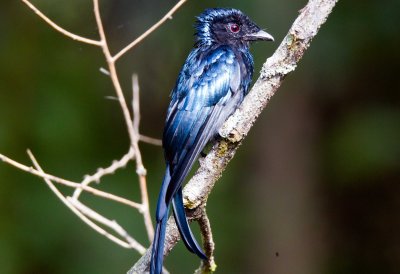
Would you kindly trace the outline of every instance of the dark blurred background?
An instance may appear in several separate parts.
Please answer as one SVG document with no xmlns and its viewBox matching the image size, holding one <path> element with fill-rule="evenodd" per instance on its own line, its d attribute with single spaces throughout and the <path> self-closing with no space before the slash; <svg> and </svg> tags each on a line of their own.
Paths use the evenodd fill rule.
<svg viewBox="0 0 400 274">
<path fill-rule="evenodd" d="M 326 274 L 369 273 L 400 273 L 400 139 L 399 22 L 400 0 L 373 1 L 340 1 L 314 41 L 295 72 L 287 78 L 256 124 L 210 196 L 207 208 L 215 236 L 217 273 Z M 104 98 L 115 94 L 109 79 L 98 70 L 106 65 L 100 49 L 73 41 L 59 34 L 43 22 L 20 1 L 2 0 L 0 6 L 0 152 L 26 164 L 30 164 L 25 150 L 30 147 L 47 172 L 77 181 L 100 166 L 106 166 L 127 151 L 128 139 L 118 103 Z M 123 249 L 92 231 L 59 202 L 41 180 L 0 162 L 0 274 L 49 273 L 125 273 L 139 257 L 135 252 Z M 133 72 L 139 73 L 141 87 L 142 133 L 160 138 L 170 91 L 174 84 L 177 74 L 193 43 L 193 19 L 206 7 L 229 6 L 241 9 L 274 36 L 277 42 L 252 46 L 257 73 L 266 58 L 273 53 L 306 1 L 273 0 L 233 1 L 195 1 L 191 0 L 169 21 L 118 63 L 119 74 L 126 94 L 130 99 L 130 79 Z M 100 1 L 108 36 L 114 52 L 130 42 L 163 15 L 176 1 L 139 0 Z M 88 37 L 97 38 L 91 1 L 70 1 L 36 0 L 35 4 L 52 19 L 69 30 Z M 116 219 L 143 244 L 147 245 L 142 219 L 138 213 L 114 203 L 85 196 L 85 201 L 108 217 Z M 152 213 L 164 167 L 161 148 L 141 143 L 145 166 L 149 172 L 148 178 Z M 133 164 L 115 175 L 105 178 L 100 188 L 137 200 L 139 196 Z M 192 273 L 200 262 L 180 244 L 166 260 L 166 267 L 173 273 Z"/>
</svg>

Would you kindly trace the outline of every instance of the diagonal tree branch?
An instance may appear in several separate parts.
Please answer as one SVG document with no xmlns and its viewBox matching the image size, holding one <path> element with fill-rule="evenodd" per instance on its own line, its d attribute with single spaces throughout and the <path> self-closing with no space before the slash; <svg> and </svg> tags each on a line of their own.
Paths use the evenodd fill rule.
<svg viewBox="0 0 400 274">
<path fill-rule="evenodd" d="M 219 178 L 229 162 L 233 157 L 241 143 L 249 131 L 255 121 L 288 74 L 296 69 L 297 65 L 321 26 L 326 20 L 338 0 L 310 0 L 307 5 L 303 8 L 287 34 L 273 55 L 267 59 L 263 66 L 259 77 L 239 109 L 227 120 L 220 131 L 220 135 L 224 138 L 215 144 L 205 159 L 200 160 L 200 167 L 194 176 L 189 182 L 184 189 L 185 206 L 190 209 L 195 209 L 204 205 L 215 183 Z M 179 234 L 172 217 L 168 222 L 164 256 L 166 256 L 179 240 Z M 138 262 L 128 271 L 129 274 L 140 273 L 147 273 L 150 260 L 151 249 L 150 247 Z M 201 217 L 196 217 L 196 221 Z"/>
</svg>

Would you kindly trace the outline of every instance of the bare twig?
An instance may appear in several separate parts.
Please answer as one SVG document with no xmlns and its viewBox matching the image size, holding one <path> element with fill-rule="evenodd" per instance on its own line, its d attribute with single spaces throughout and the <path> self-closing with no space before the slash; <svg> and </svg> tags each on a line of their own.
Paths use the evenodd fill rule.
<svg viewBox="0 0 400 274">
<path fill-rule="evenodd" d="M 138 146 L 140 119 L 140 110 L 139 85 L 138 78 L 135 73 L 132 78 L 132 82 L 133 100 L 132 105 L 134 116 L 133 124 L 134 132 L 138 137 L 136 138 L 136 142 L 132 144 L 135 149 L 136 153 L 136 172 L 138 176 L 141 194 L 141 199 L 143 207 L 142 213 L 144 218 L 144 222 L 149 240 L 151 242 L 154 236 L 154 230 L 150 214 L 148 195 L 146 177 L 147 172 L 143 165 L 142 160 L 141 153 Z"/>
<path fill-rule="evenodd" d="M 80 201 L 70 197 L 67 197 L 67 200 L 77 209 L 83 214 L 97 222 L 102 224 L 107 227 L 111 229 L 126 241 L 132 248 L 137 250 L 140 254 L 144 254 L 146 249 L 127 233 L 125 229 L 124 229 L 114 220 L 110 220 L 106 218 L 80 202 Z"/>
<path fill-rule="evenodd" d="M 58 31 L 64 35 L 73 39 L 74 40 L 88 44 L 94 45 L 97 46 L 101 46 L 101 42 L 96 40 L 89 39 L 75 34 L 68 31 L 59 26 L 51 20 L 27 0 L 21 0 L 41 18 L 48 24 L 53 28 Z"/>
<path fill-rule="evenodd" d="M 133 121 L 130 114 L 118 77 L 115 65 L 115 59 L 111 55 L 107 42 L 100 14 L 98 0 L 93 0 L 94 10 L 96 20 L 101 40 L 101 45 L 104 54 L 107 61 L 111 79 L 115 89 L 124 117 L 130 139 L 131 146 L 134 151 L 136 159 L 136 171 L 138 175 L 142 202 L 142 213 L 144 217 L 144 220 L 147 233 L 150 240 L 153 238 L 154 233 L 154 229 L 151 221 L 148 198 L 146 178 L 146 170 L 143 165 L 140 150 L 138 145 L 139 137 L 139 133 L 134 128 L 133 124 L 137 125 L 138 129 L 140 116 L 138 115 L 134 118 L 138 121 Z M 132 110 L 136 113 L 139 110 Z M 123 52 L 120 56 L 124 54 Z"/>
<path fill-rule="evenodd" d="M 134 116 L 133 124 L 134 130 L 135 132 L 139 132 L 140 118 L 140 103 L 139 92 L 140 88 L 139 87 L 138 76 L 137 74 L 133 74 L 132 77 L 132 91 L 133 93 L 132 100 L 133 118 Z"/>
<path fill-rule="evenodd" d="M 134 159 L 135 155 L 134 151 L 131 147 L 126 155 L 124 155 L 121 159 L 117 161 L 113 161 L 113 162 L 109 167 L 105 168 L 100 168 L 95 174 L 86 176 L 82 182 L 83 184 L 87 184 L 93 182 L 99 183 L 103 176 L 112 174 L 119 169 L 126 167 L 127 163 L 131 160 Z"/>
<path fill-rule="evenodd" d="M 120 51 L 113 57 L 111 53 L 108 44 L 101 17 L 98 0 L 93 0 L 94 14 L 100 38 L 100 40 L 89 39 L 72 33 L 61 27 L 51 20 L 32 4 L 27 0 L 21 0 L 32 10 L 51 27 L 64 35 L 77 41 L 97 46 L 101 48 L 106 60 L 108 68 L 101 68 L 100 71 L 110 77 L 116 93 L 116 97 L 114 97 L 120 104 L 130 140 L 130 144 L 129 151 L 119 160 L 114 161 L 111 165 L 105 168 L 99 168 L 93 175 L 87 175 L 81 183 L 77 183 L 45 173 L 40 167 L 36 160 L 30 152 L 28 152 L 36 168 L 29 167 L 15 161 L 1 154 L 0 159 L 1 160 L 17 168 L 42 178 L 48 184 L 50 188 L 77 216 L 94 229 L 101 234 L 120 245 L 126 248 L 133 248 L 143 254 L 144 248 L 136 240 L 129 236 L 125 230 L 114 221 L 108 219 L 81 203 L 78 199 L 83 191 L 127 205 L 137 209 L 143 216 L 147 233 L 150 241 L 153 237 L 154 233 L 154 229 L 151 221 L 147 189 L 146 174 L 146 170 L 143 164 L 138 142 L 141 141 L 156 145 L 161 145 L 161 140 L 145 136 L 139 133 L 140 114 L 139 93 L 139 86 L 136 74 L 133 78 L 133 98 L 132 107 L 134 120 L 132 118 L 118 78 L 115 62 L 129 50 L 139 43 L 160 26 L 174 14 L 187 0 L 181 0 L 161 19 L 131 43 Z M 141 193 L 141 204 L 133 202 L 115 195 L 98 190 L 88 185 L 94 182 L 99 183 L 102 177 L 113 173 L 126 166 L 128 162 L 135 159 L 136 161 L 136 170 L 139 180 L 139 185 Z M 54 186 L 53 181 L 66 186 L 75 188 L 73 196 L 67 198 Z M 108 227 L 124 239 L 124 241 L 107 232 L 89 219 L 90 218 Z"/>
<path fill-rule="evenodd" d="M 66 186 L 78 189 L 81 189 L 94 195 L 111 200 L 124 204 L 137 209 L 142 210 L 142 205 L 131 201 L 121 197 L 87 186 L 51 175 L 43 172 L 43 171 L 32 168 L 15 161 L 9 158 L 4 155 L 0 154 L 0 160 L 6 163 L 19 169 L 39 177 L 43 179 L 47 179 Z"/>
<path fill-rule="evenodd" d="M 99 70 L 100 72 L 107 76 L 110 76 L 110 74 L 108 70 L 102 67 L 100 67 Z"/>
<path fill-rule="evenodd" d="M 308 4 L 303 8 L 286 36 L 276 51 L 264 64 L 260 76 L 247 96 L 239 109 L 227 120 L 220 131 L 220 135 L 224 138 L 216 143 L 206 157 L 200 163 L 200 167 L 194 176 L 184 188 L 184 193 L 185 205 L 190 208 L 197 208 L 204 205 L 215 183 L 235 153 L 256 119 L 280 86 L 284 79 L 290 72 L 294 71 L 298 63 L 309 46 L 312 40 L 317 34 L 320 27 L 324 23 L 338 0 L 309 0 Z M 179 233 L 175 225 L 168 221 L 165 245 L 165 250 L 164 257 L 176 244 Z M 129 274 L 138 273 L 147 273 L 150 261 L 151 247 L 146 252 L 135 264 L 128 272 Z"/>
<path fill-rule="evenodd" d="M 96 22 L 98 29 L 100 37 L 101 46 L 108 65 L 108 70 L 119 102 L 123 113 L 124 118 L 127 128 L 130 139 L 131 145 L 136 142 L 137 137 L 134 132 L 131 116 L 119 81 L 115 65 L 108 46 L 102 22 L 100 13 L 98 0 L 93 0 L 95 19 L 96 17 Z"/>
<path fill-rule="evenodd" d="M 63 195 L 48 178 L 43 178 L 48 186 L 63 203 L 74 213 L 84 222 L 93 229 L 110 240 L 123 247 L 128 249 L 132 248 L 137 248 L 141 245 L 136 246 L 132 246 L 131 244 L 124 241 L 120 239 L 109 233 L 97 225 L 89 219 L 73 206 Z M 28 150 L 28 154 L 32 162 L 36 168 L 39 172 L 44 173 L 40 166 L 36 160 L 33 154 Z M 143 253 L 143 251 L 140 247 L 138 250 L 139 253 Z"/>
<path fill-rule="evenodd" d="M 139 135 L 139 140 L 146 143 L 158 146 L 162 146 L 162 140 L 156 138 L 150 137 L 143 135 Z"/>
<path fill-rule="evenodd" d="M 154 233 L 154 229 L 151 221 L 147 189 L 146 176 L 146 170 L 143 164 L 141 155 L 138 143 L 140 139 L 139 126 L 140 119 L 139 106 L 139 88 L 136 76 L 134 80 L 134 91 L 133 111 L 136 117 L 133 121 L 118 78 L 115 62 L 119 58 L 127 51 L 146 37 L 166 20 L 164 18 L 157 23 L 127 47 L 118 53 L 116 58 L 112 56 L 108 44 L 101 17 L 98 0 L 93 0 L 94 14 L 98 31 L 100 37 L 100 41 L 91 40 L 71 33 L 60 27 L 52 21 L 27 0 L 21 0 L 47 23 L 56 30 L 69 37 L 76 40 L 101 47 L 108 65 L 108 69 L 100 69 L 108 75 L 109 75 L 113 84 L 124 118 L 130 141 L 130 148 L 127 154 L 123 156 L 120 160 L 114 162 L 107 168 L 101 168 L 94 174 L 85 177 L 83 181 L 79 184 L 53 176 L 25 166 L 1 155 L 0 158 L 16 167 L 46 179 L 54 181 L 72 187 L 76 187 L 73 196 L 74 201 L 78 199 L 83 190 L 90 192 L 96 195 L 110 199 L 119 201 L 139 209 L 143 216 L 147 233 L 150 241 Z M 136 157 L 136 172 L 139 178 L 139 183 L 142 203 L 138 204 L 105 192 L 99 191 L 88 186 L 91 182 L 99 182 L 103 176 L 113 173 L 119 169 L 125 167 L 128 162 Z M 170 17 L 186 0 L 178 3 L 166 16 Z M 151 138 L 142 137 L 143 140 L 152 143 L 157 143 L 157 141 Z"/>
<path fill-rule="evenodd" d="M 156 23 L 141 35 L 136 39 L 124 48 L 113 57 L 113 61 L 116 61 L 123 55 L 128 51 L 141 42 L 150 34 L 156 30 L 159 27 L 167 20 L 172 18 L 172 15 L 188 0 L 180 0 L 169 12 Z"/>
<path fill-rule="evenodd" d="M 150 213 L 148 196 L 146 178 L 144 175 L 138 175 L 139 177 L 139 181 L 141 193 L 142 201 L 142 209 L 141 213 L 143 214 L 145 225 L 149 241 L 151 242 L 154 236 L 154 229 L 151 218 Z"/>
<path fill-rule="evenodd" d="M 124 155 L 121 159 L 117 161 L 113 161 L 113 162 L 109 167 L 105 168 L 99 168 L 95 174 L 85 176 L 84 180 L 80 183 L 82 187 L 78 188 L 74 191 L 73 197 L 74 199 L 78 199 L 83 189 L 83 186 L 86 186 L 93 182 L 99 183 L 102 177 L 106 175 L 112 174 L 119 169 L 124 168 L 130 160 L 132 160 L 135 156 L 133 148 L 130 148 L 130 149 L 127 154 Z"/>
</svg>

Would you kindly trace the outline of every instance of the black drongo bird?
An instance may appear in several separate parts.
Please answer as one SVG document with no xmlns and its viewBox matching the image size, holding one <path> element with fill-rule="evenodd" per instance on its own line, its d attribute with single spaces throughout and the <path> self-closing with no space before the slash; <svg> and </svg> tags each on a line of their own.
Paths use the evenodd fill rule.
<svg viewBox="0 0 400 274">
<path fill-rule="evenodd" d="M 158 274 L 162 272 L 164 242 L 166 226 L 169 213 L 169 207 L 172 202 L 175 219 L 183 241 L 188 250 L 196 254 L 202 259 L 208 259 L 195 239 L 190 229 L 187 221 L 182 198 L 182 183 L 200 154 L 210 139 L 214 138 L 225 120 L 233 113 L 243 100 L 248 91 L 253 72 L 253 58 L 249 51 L 250 42 L 261 40 L 273 41 L 273 37 L 261 29 L 244 14 L 239 10 L 227 8 L 206 9 L 197 19 L 195 46 L 190 53 L 179 74 L 175 87 L 172 92 L 163 135 L 163 145 L 166 164 L 166 170 L 159 195 L 156 212 L 156 230 L 153 245 L 150 270 L 150 274 Z"/>
</svg>

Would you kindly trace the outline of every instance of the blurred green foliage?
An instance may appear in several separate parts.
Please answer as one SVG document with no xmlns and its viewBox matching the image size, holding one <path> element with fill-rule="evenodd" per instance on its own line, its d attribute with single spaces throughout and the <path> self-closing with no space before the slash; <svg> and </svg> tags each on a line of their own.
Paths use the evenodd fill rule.
<svg viewBox="0 0 400 274">
<path fill-rule="evenodd" d="M 398 273 L 400 266 L 400 183 L 400 102 L 398 74 L 400 35 L 397 21 L 400 1 L 396 0 L 340 1 L 293 75 L 289 76 L 253 129 L 210 197 L 207 207 L 215 236 L 218 273 L 305 273 Z M 31 148 L 45 170 L 51 173 L 77 181 L 87 174 L 119 157 L 127 150 L 128 140 L 118 103 L 105 98 L 114 92 L 108 77 L 98 71 L 106 65 L 100 49 L 72 41 L 51 29 L 21 2 L 5 0 L 0 3 L 0 152 L 24 163 L 30 164 L 24 149 Z M 93 232 L 65 208 L 39 179 L 0 163 L 0 273 L 123 273 L 140 257 L 133 252 L 119 247 Z M 141 131 L 145 134 L 160 138 L 170 91 L 180 68 L 193 43 L 193 19 L 206 7 L 229 6 L 241 9 L 280 41 L 306 1 L 248 1 L 188 1 L 175 17 L 118 62 L 118 67 L 123 87 L 129 100 L 131 74 L 136 71 L 140 76 L 142 120 Z M 119 1 L 101 1 L 101 8 L 113 52 L 130 42 L 165 13 L 176 1 Z M 35 4 L 52 19 L 69 30 L 88 37 L 97 38 L 91 2 L 36 0 Z M 114 203 L 85 196 L 85 201 L 109 217 L 116 219 L 143 244 L 147 245 L 141 215 Z M 159 147 L 142 144 L 144 162 L 149 172 L 148 176 L 151 205 L 153 210 L 164 166 L 162 152 Z M 131 164 L 124 170 L 106 178 L 99 187 L 133 199 L 139 198 L 134 168 Z M 173 273 L 191 273 L 200 262 L 180 244 L 166 260 L 166 267 Z M 253 49 L 257 71 L 278 44 L 254 44 Z"/>
</svg>

